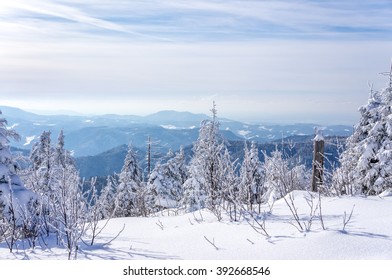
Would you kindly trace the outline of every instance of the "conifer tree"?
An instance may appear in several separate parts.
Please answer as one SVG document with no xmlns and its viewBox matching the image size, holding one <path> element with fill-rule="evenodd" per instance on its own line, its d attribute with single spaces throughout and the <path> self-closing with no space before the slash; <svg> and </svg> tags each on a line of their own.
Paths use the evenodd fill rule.
<svg viewBox="0 0 392 280">
<path fill-rule="evenodd" d="M 184 197 L 183 202 L 188 210 L 194 210 L 206 207 L 218 215 L 223 201 L 223 188 L 222 184 L 223 180 L 223 173 L 221 169 L 221 163 L 224 152 L 224 144 L 219 132 L 219 122 L 217 119 L 217 111 L 214 101 L 212 111 L 212 120 L 205 120 L 201 123 L 201 127 L 199 131 L 199 136 L 193 147 L 193 152 L 194 154 L 189 167 L 189 177 L 184 184 Z"/>
<path fill-rule="evenodd" d="M 142 180 L 142 172 L 140 168 L 135 154 L 131 146 L 129 146 L 128 150 L 121 173 L 119 175 L 119 184 L 116 190 L 115 196 L 116 214 L 117 217 L 127 217 L 132 216 L 147 215 L 146 206 L 146 195 L 147 197 L 146 189 L 143 185 Z"/>
<path fill-rule="evenodd" d="M 175 154 L 174 157 L 170 158 L 167 162 L 162 164 L 158 163 L 155 167 L 151 174 L 148 182 L 151 193 L 153 200 L 153 204 L 159 208 L 170 208 L 177 207 L 183 196 L 183 191 L 182 187 L 187 178 L 187 171 L 185 161 L 184 151 L 182 147 L 181 147 L 180 151 Z M 169 152 L 169 156 L 173 154 L 170 150 Z"/>
<path fill-rule="evenodd" d="M 389 85 L 385 88 L 378 91 L 372 90 L 367 104 L 359 108 L 361 116 L 359 123 L 356 126 L 353 135 L 348 138 L 346 144 L 346 149 L 342 154 L 340 158 L 341 167 L 337 169 L 334 174 L 333 181 L 336 189 L 340 190 L 340 194 L 360 194 L 373 195 L 378 194 L 390 187 L 392 183 L 392 111 L 391 107 L 392 101 L 392 70 L 391 68 Z"/>
<path fill-rule="evenodd" d="M 257 147 L 255 142 L 252 142 L 250 151 L 245 141 L 244 154 L 244 159 L 240 171 L 239 187 L 241 200 L 244 204 L 248 205 L 248 210 L 252 210 L 252 205 L 256 203 L 260 204 L 263 193 L 264 175 L 261 162 L 259 160 Z"/>
<path fill-rule="evenodd" d="M 6 119 L 2 117 L 2 113 L 0 110 L 0 238 L 5 239 L 11 253 L 16 242 L 22 235 L 22 227 L 31 216 L 31 213 L 27 211 L 29 207 L 35 200 L 35 195 L 30 190 L 26 189 L 24 185 L 17 174 L 17 171 L 19 167 L 13 158 L 9 147 L 10 139 L 17 140 L 21 138 L 15 130 L 7 128 L 7 123 Z M 27 228 L 24 230 L 28 231 L 30 229 Z"/>
</svg>

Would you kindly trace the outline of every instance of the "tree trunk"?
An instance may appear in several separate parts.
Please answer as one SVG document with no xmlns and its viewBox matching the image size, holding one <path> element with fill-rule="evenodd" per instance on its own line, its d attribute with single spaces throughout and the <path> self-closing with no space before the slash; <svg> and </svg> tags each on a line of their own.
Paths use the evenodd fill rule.
<svg viewBox="0 0 392 280">
<path fill-rule="evenodd" d="M 324 151 L 324 139 L 318 135 L 317 135 L 315 139 L 314 140 L 314 151 L 312 169 L 312 180 L 311 191 L 316 192 L 318 191 L 318 187 L 323 184 L 323 173 Z"/>
</svg>

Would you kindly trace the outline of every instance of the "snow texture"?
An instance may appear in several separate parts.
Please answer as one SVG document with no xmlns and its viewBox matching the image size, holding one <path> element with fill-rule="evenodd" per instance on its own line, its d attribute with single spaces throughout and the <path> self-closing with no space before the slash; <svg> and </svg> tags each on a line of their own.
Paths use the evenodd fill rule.
<svg viewBox="0 0 392 280">
<path fill-rule="evenodd" d="M 81 243 L 77 259 L 105 260 L 122 259 L 138 260 L 153 259 L 219 260 L 228 259 L 266 259 L 303 260 L 344 259 L 348 260 L 363 259 L 392 259 L 392 216 L 379 214 L 392 212 L 392 197 L 347 197 L 322 197 L 322 212 L 326 230 L 322 229 L 319 217 L 314 220 L 311 230 L 307 232 L 300 232 L 289 223 L 292 219 L 291 212 L 283 199 L 276 201 L 271 213 L 266 205 L 261 209 L 267 211 L 266 226 L 270 239 L 259 234 L 245 221 L 231 223 L 226 215 L 220 223 L 211 212 L 204 210 L 173 216 L 165 211 L 152 217 L 133 217 L 112 219 L 97 240 L 95 245 L 91 247 Z M 42 244 L 35 249 L 22 249 L 28 247 L 26 242 L 11 254 L 3 242 L 0 246 L 0 259 L 67 259 L 67 251 L 58 247 L 54 235 L 47 248 Z M 313 195 L 314 200 L 318 200 L 317 195 L 302 191 L 293 192 L 294 201 L 303 223 L 309 216 L 309 207 L 305 199 Z M 353 214 L 344 231 L 342 230 L 343 216 L 345 212 L 349 215 L 354 206 Z M 109 243 L 107 243 L 125 227 L 118 238 Z M 205 238 L 216 244 L 218 250 L 208 243 Z M 105 221 L 101 221 L 102 227 Z"/>
</svg>

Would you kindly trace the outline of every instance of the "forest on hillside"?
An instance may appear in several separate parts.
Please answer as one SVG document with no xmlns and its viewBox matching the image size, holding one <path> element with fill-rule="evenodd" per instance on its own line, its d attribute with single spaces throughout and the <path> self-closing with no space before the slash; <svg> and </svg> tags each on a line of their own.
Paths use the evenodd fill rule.
<svg viewBox="0 0 392 280">
<path fill-rule="evenodd" d="M 64 135 L 62 131 L 54 142 L 50 132 L 43 132 L 38 142 L 32 147 L 26 168 L 21 169 L 16 156 L 11 153 L 9 145 L 11 140 L 18 140 L 18 133 L 7 125 L 7 120 L 0 117 L 0 240 L 12 252 L 20 240 L 25 240 L 31 248 L 44 244 L 50 238 L 55 237 L 57 244 L 67 250 L 69 259 L 76 258 L 81 241 L 93 245 L 97 236 L 103 231 L 100 221 L 121 217 L 148 217 L 165 210 L 175 214 L 194 212 L 203 209 L 213 214 L 218 221 L 222 220 L 223 214 L 227 214 L 232 222 L 252 218 L 262 235 L 269 236 L 263 225 L 262 208 L 283 198 L 296 217 L 295 208 L 292 200 L 284 199 L 295 190 L 316 191 L 325 196 L 375 196 L 389 189 L 392 182 L 392 81 L 391 77 L 388 86 L 378 91 L 372 89 L 367 103 L 359 109 L 361 116 L 352 135 L 348 138 L 338 160 L 340 164 L 324 170 L 324 166 L 312 162 L 313 174 L 315 169 L 321 171 L 322 176 L 316 180 L 316 189 L 311 189 L 312 170 L 297 157 L 290 156 L 289 149 L 276 149 L 268 154 L 260 150 L 255 142 L 243 144 L 243 159 L 241 163 L 228 150 L 227 143 L 220 133 L 220 125 L 215 104 L 211 110 L 212 119 L 201 122 L 198 139 L 194 142 L 190 161 L 186 161 L 184 149 L 168 154 L 153 166 L 148 166 L 147 175 L 143 173 L 132 146 L 129 146 L 120 174 L 106 177 L 106 184 L 99 190 L 94 179 L 89 182 L 88 189 L 81 178 L 71 153 L 64 148 Z M 314 142 L 323 141 L 323 136 L 317 135 Z M 259 153 L 263 153 L 264 162 L 260 161 Z M 301 230 L 303 225 L 296 220 Z"/>
</svg>

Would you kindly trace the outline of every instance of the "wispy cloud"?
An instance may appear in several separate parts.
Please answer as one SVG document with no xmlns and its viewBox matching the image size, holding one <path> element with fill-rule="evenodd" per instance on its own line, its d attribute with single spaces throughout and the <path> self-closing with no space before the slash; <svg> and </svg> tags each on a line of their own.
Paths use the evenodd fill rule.
<svg viewBox="0 0 392 280">
<path fill-rule="evenodd" d="M 380 0 L 366 1 L 291 1 L 284 0 L 274 1 L 242 0 L 209 0 L 173 0 L 163 1 L 153 0 L 149 1 L 103 0 L 88 2 L 79 0 L 63 1 L 15 0 L 0 4 L 6 10 L 13 13 L 2 12 L 2 16 L 7 20 L 35 18 L 35 23 L 47 26 L 52 24 L 58 30 L 59 26 L 58 19 L 62 19 L 86 26 L 91 26 L 105 31 L 111 31 L 160 40 L 170 38 L 174 40 L 201 40 L 206 41 L 225 39 L 255 39 L 277 37 L 299 38 L 304 36 L 328 39 L 328 36 L 334 36 L 341 35 L 345 37 L 362 38 L 372 35 L 379 38 L 386 37 L 391 38 L 392 20 L 392 2 Z M 77 32 L 92 32 L 76 25 L 74 27 Z M 65 23 L 62 28 L 70 28 Z"/>
<path fill-rule="evenodd" d="M 357 107 L 367 100 L 367 80 L 379 85 L 383 82 L 376 74 L 387 69 L 391 57 L 392 41 L 392 2 L 388 0 L 359 1 L 355 0 L 339 1 L 282 0 L 272 1 L 250 0 L 151 0 L 147 1 L 109 0 L 15 0 L 0 2 L 0 101 L 13 100 L 17 103 L 46 104 L 40 100 L 57 100 L 59 106 L 82 100 L 78 105 L 91 110 L 98 107 L 102 112 L 110 99 L 113 108 L 136 111 L 177 108 L 177 103 L 186 107 L 181 110 L 199 110 L 210 107 L 209 96 L 213 96 L 222 107 L 219 112 L 254 116 L 277 114 L 303 114 L 329 110 L 337 116 L 346 116 L 349 109 L 355 116 Z M 100 106 L 84 106 L 90 100 L 101 101 Z M 311 100 L 321 100 L 320 105 Z"/>
</svg>

